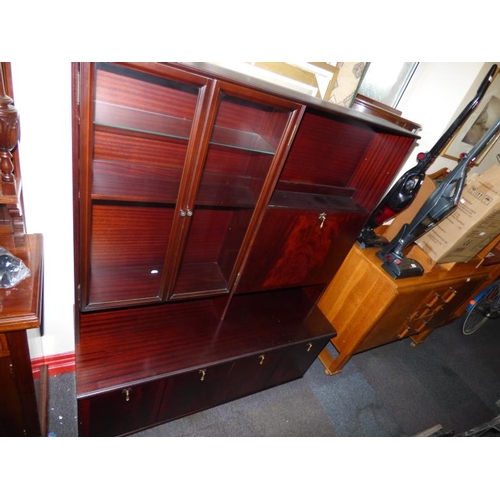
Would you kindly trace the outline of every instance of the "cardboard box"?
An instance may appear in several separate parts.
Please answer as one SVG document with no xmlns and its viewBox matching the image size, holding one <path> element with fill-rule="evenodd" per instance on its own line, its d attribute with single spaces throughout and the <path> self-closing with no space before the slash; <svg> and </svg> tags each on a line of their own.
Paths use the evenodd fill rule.
<svg viewBox="0 0 500 500">
<path fill-rule="evenodd" d="M 495 165 L 482 174 L 469 174 L 459 203 L 455 211 L 416 241 L 416 244 L 438 263 L 455 262 L 467 262 L 474 257 L 489 243 L 500 234 L 500 166 Z"/>
</svg>

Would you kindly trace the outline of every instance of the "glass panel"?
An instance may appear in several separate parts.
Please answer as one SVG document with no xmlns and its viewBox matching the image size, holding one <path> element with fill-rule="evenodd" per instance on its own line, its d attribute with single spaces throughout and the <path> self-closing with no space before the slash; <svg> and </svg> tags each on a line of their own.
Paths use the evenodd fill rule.
<svg viewBox="0 0 500 500">
<path fill-rule="evenodd" d="M 198 104 L 199 88 L 149 74 L 106 63 L 98 63 L 96 67 L 91 199 L 92 203 L 92 228 L 89 271 L 88 308 L 118 307 L 125 305 L 160 301 L 168 270 L 164 267 L 179 190 L 188 152 L 193 120 Z"/>
<path fill-rule="evenodd" d="M 113 127 L 177 138 L 189 138 L 198 93 L 198 88 L 173 81 L 156 76 L 105 63 L 97 63 L 95 107 L 95 123 Z"/>
<path fill-rule="evenodd" d="M 89 305 L 145 299 L 158 299 L 160 295 L 160 286 L 168 240 L 175 210 L 156 206 L 145 206 L 129 204 L 95 203 L 93 209 L 90 288 L 89 293 Z"/>
<path fill-rule="evenodd" d="M 191 217 L 188 217 L 190 226 L 184 254 L 173 296 L 188 294 L 224 293 L 229 291 L 234 267 L 257 201 L 274 158 L 274 154 L 288 122 L 290 111 L 249 101 L 222 93 L 202 176 Z"/>
</svg>

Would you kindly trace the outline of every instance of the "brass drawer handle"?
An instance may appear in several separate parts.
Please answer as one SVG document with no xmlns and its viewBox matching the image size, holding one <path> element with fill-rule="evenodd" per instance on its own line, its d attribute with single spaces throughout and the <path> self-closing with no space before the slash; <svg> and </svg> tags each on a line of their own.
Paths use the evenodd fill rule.
<svg viewBox="0 0 500 500">
<path fill-rule="evenodd" d="M 129 402 L 130 400 L 130 393 L 132 392 L 132 388 L 122 389 L 122 394 L 125 394 L 125 402 Z"/>
<path fill-rule="evenodd" d="M 312 343 L 308 343 L 307 346 L 307 352 L 310 352 L 313 346 L 313 344 Z"/>
<path fill-rule="evenodd" d="M 259 361 L 260 359 L 259 364 L 262 365 L 263 365 L 265 359 L 265 355 L 261 354 L 260 356 L 259 354 Z"/>
<path fill-rule="evenodd" d="M 206 370 L 204 369 L 200 370 L 199 369 L 199 373 L 201 377 L 200 376 L 200 381 L 202 381 L 202 383 L 205 379 L 206 374 Z"/>
<path fill-rule="evenodd" d="M 320 228 L 323 228 L 324 223 L 327 217 L 327 214 L 324 212 L 319 215 L 318 220 L 320 220 Z"/>
</svg>

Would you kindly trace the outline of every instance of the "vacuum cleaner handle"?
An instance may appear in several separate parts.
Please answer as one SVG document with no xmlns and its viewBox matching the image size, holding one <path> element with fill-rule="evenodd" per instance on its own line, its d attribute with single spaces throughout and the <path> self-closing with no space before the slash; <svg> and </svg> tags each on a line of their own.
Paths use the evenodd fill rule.
<svg viewBox="0 0 500 500">
<path fill-rule="evenodd" d="M 395 216 L 410 205 L 416 197 L 425 177 L 425 173 L 454 135 L 483 98 L 497 71 L 497 64 L 493 64 L 483 79 L 474 97 L 462 111 L 430 150 L 426 153 L 417 154 L 418 163 L 400 177 L 376 207 L 358 238 L 358 242 L 362 247 L 371 246 L 369 241 L 373 236 L 373 229 L 381 225 Z"/>
<path fill-rule="evenodd" d="M 488 144 L 500 131 L 500 118 L 479 140 L 476 144 L 461 160 L 458 164 L 432 193 L 414 217 L 410 223 L 404 225 L 396 236 L 384 247 L 378 253 L 380 260 L 392 260 L 396 257 L 403 259 L 403 250 L 411 243 L 453 212 L 456 208 L 462 193 L 468 169 L 471 164 Z"/>
</svg>

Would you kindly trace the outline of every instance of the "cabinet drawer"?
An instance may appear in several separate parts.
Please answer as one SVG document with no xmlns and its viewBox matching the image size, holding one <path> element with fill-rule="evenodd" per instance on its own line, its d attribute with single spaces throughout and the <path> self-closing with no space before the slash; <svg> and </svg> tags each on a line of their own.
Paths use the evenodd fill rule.
<svg viewBox="0 0 500 500">
<path fill-rule="evenodd" d="M 303 376 L 319 354 L 325 347 L 329 340 L 329 338 L 315 340 L 294 345 L 283 349 L 281 358 L 268 383 L 269 387 L 297 379 Z"/>
<path fill-rule="evenodd" d="M 239 398 L 252 394 L 269 387 L 269 382 L 270 378 L 282 356 L 282 350 L 272 350 L 249 356 L 235 361 L 232 368 L 227 381 L 225 390 L 228 400 Z"/>
<path fill-rule="evenodd" d="M 217 405 L 227 400 L 225 393 L 225 383 L 232 366 L 232 362 L 198 369 L 182 374 L 169 377 L 165 380 L 165 388 L 157 420 L 161 422 L 172 420 Z"/>
<path fill-rule="evenodd" d="M 165 382 L 161 380 L 131 386 L 95 396 L 79 399 L 78 403 L 79 423 L 79 435 L 101 437 L 122 435 L 136 431 L 154 424 Z"/>
<path fill-rule="evenodd" d="M 2 356 L 0 359 L 0 379 L 1 383 L 0 396 L 0 436 L 5 437 L 14 437 L 26 435 L 22 408 L 13 374 L 13 370 L 10 357 Z"/>
</svg>

